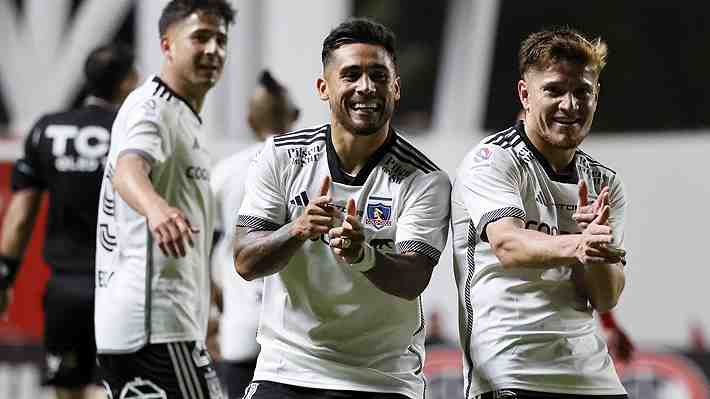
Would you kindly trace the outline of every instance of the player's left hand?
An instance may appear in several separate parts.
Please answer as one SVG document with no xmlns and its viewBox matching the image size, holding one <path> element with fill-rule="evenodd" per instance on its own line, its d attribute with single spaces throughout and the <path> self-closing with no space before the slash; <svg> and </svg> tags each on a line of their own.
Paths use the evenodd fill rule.
<svg viewBox="0 0 710 399">
<path fill-rule="evenodd" d="M 604 187 L 599 193 L 595 201 L 591 204 L 588 203 L 588 188 L 584 180 L 580 180 L 578 186 L 579 198 L 576 210 L 572 217 L 582 231 L 586 229 L 589 224 L 598 216 L 600 212 L 608 202 L 609 191 L 608 186 Z"/>
<path fill-rule="evenodd" d="M 329 230 L 329 243 L 335 254 L 341 257 L 347 263 L 355 263 L 362 255 L 364 249 L 362 246 L 364 239 L 363 228 L 357 216 L 357 209 L 354 199 L 348 199 L 346 207 L 346 214 L 341 227 L 335 227 Z"/>
</svg>

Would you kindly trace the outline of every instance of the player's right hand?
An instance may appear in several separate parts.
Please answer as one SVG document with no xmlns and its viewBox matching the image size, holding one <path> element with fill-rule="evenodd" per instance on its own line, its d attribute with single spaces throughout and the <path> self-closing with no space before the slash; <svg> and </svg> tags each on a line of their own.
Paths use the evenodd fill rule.
<svg viewBox="0 0 710 399">
<path fill-rule="evenodd" d="M 610 212 L 610 207 L 606 204 L 596 217 L 579 236 L 575 255 L 579 262 L 584 265 L 595 264 L 612 264 L 621 262 L 623 257 L 608 247 L 613 241 L 612 229 L 608 224 L 608 220 Z"/>
<path fill-rule="evenodd" d="M 162 206 L 158 205 L 148 213 L 148 222 L 153 238 L 164 255 L 167 256 L 177 258 L 186 256 L 187 251 L 186 244 L 194 248 L 193 234 L 199 233 L 199 229 L 193 228 L 184 214 L 180 209 L 164 205 Z"/>
<path fill-rule="evenodd" d="M 295 220 L 292 226 L 291 231 L 294 236 L 303 241 L 310 239 L 315 239 L 323 234 L 327 234 L 330 229 L 334 224 L 337 217 L 338 210 L 328 205 L 331 199 L 329 194 L 331 181 L 329 175 L 323 178 L 318 197 L 309 202 L 302 214 Z"/>
</svg>

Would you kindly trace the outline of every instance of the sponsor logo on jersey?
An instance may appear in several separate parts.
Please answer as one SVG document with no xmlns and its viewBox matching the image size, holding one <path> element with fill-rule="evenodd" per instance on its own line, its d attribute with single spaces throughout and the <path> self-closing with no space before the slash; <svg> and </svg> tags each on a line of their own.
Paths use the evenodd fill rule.
<svg viewBox="0 0 710 399">
<path fill-rule="evenodd" d="M 317 145 L 313 147 L 304 147 L 290 148 L 287 150 L 287 154 L 292 163 L 299 166 L 303 166 L 317 161 L 320 159 L 322 149 L 322 145 Z"/>
<path fill-rule="evenodd" d="M 393 239 L 378 239 L 376 238 L 369 241 L 369 244 L 374 248 L 381 251 L 393 251 L 395 247 L 395 243 Z"/>
<path fill-rule="evenodd" d="M 390 155 L 382 164 L 382 170 L 389 175 L 390 181 L 395 183 L 400 184 L 402 180 L 410 175 L 413 171 L 413 169 L 407 167 L 403 164 L 397 161 L 394 157 Z"/>
<path fill-rule="evenodd" d="M 186 177 L 190 179 L 196 180 L 200 180 L 209 181 L 210 176 L 209 175 L 209 171 L 205 168 L 194 166 L 189 166 L 186 170 Z"/>
<path fill-rule="evenodd" d="M 572 211 L 576 211 L 577 208 L 577 204 L 572 204 L 556 203 L 549 201 L 541 191 L 538 191 L 535 197 L 535 201 L 539 204 L 546 207 L 553 207 L 562 210 Z"/>
<path fill-rule="evenodd" d="M 366 224 L 371 225 L 378 230 L 386 226 L 392 226 L 391 216 L 392 210 L 390 198 L 370 197 L 371 200 L 379 201 L 380 202 L 368 203 L 366 210 Z"/>
<path fill-rule="evenodd" d="M 55 158 L 54 165 L 56 170 L 62 172 L 94 172 L 103 167 L 109 147 L 110 134 L 107 129 L 100 126 L 87 126 L 82 128 L 72 125 L 49 125 L 45 130 L 45 134 L 52 142 L 52 154 Z"/>
</svg>

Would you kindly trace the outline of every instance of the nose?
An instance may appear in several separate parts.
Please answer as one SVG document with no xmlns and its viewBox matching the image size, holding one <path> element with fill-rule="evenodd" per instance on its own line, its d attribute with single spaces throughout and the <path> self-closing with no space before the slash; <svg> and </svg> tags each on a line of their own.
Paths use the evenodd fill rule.
<svg viewBox="0 0 710 399">
<path fill-rule="evenodd" d="M 577 98 L 572 94 L 574 93 L 566 93 L 568 94 L 564 95 L 560 104 L 560 109 L 564 110 L 565 111 L 577 111 L 579 108 L 579 102 Z"/>
<path fill-rule="evenodd" d="M 220 48 L 220 47 L 217 41 L 217 38 L 214 37 L 209 40 L 206 43 L 204 48 L 204 52 L 210 54 L 217 54 Z"/>
<path fill-rule="evenodd" d="M 357 82 L 356 90 L 360 93 L 374 93 L 375 89 L 374 83 L 366 73 L 363 73 L 359 80 Z"/>
</svg>

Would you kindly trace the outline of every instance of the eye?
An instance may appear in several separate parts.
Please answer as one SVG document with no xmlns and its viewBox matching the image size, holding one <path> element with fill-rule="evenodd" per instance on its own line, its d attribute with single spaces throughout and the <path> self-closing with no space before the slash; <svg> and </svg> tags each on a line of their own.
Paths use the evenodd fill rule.
<svg viewBox="0 0 710 399">
<path fill-rule="evenodd" d="M 561 88 L 554 86 L 547 86 L 543 88 L 544 93 L 549 96 L 553 97 L 557 97 L 563 94 L 563 90 Z"/>
<path fill-rule="evenodd" d="M 388 74 L 384 71 L 375 71 L 370 74 L 370 79 L 374 80 L 372 81 L 383 83 L 388 81 Z"/>
</svg>

